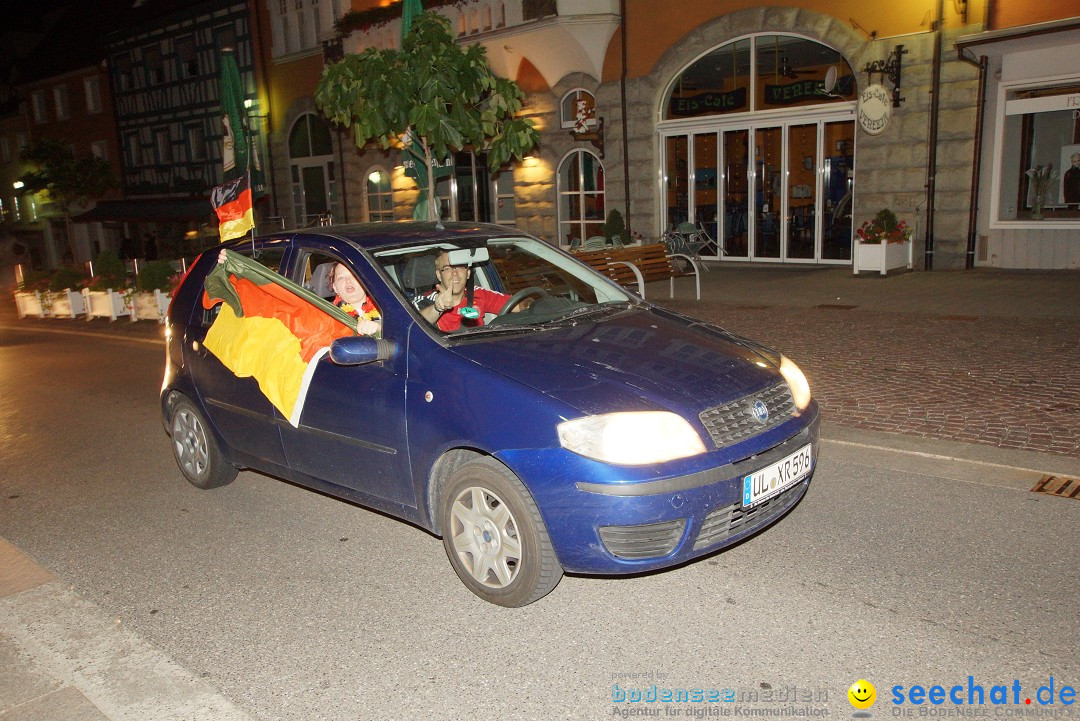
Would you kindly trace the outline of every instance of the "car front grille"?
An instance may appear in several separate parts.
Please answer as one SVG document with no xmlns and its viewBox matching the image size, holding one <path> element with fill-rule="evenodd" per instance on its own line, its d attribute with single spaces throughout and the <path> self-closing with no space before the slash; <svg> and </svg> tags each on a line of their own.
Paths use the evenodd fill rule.
<svg viewBox="0 0 1080 721">
<path fill-rule="evenodd" d="M 601 538 L 606 548 L 616 557 L 627 559 L 640 559 L 664 556 L 672 552 L 682 537 L 686 524 L 686 518 L 651 524 L 628 526 L 606 526 L 598 528 Z"/>
<path fill-rule="evenodd" d="M 716 509 L 706 516 L 694 545 L 694 551 L 713 545 L 753 527 L 761 527 L 785 512 L 797 501 L 807 482 L 802 481 L 772 498 L 749 509 L 744 509 L 740 502 Z"/>
<path fill-rule="evenodd" d="M 745 396 L 729 403 L 702 411 L 699 417 L 717 448 L 719 448 L 758 434 L 778 425 L 791 417 L 795 410 L 794 402 L 786 382 L 782 382 L 761 392 Z M 768 410 L 768 417 L 764 422 L 758 421 L 753 412 L 754 403 L 760 400 Z"/>
</svg>

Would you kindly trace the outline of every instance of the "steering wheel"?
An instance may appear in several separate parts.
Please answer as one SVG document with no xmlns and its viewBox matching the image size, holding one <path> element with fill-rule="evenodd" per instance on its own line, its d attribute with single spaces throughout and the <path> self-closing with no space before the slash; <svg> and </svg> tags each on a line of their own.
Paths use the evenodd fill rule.
<svg viewBox="0 0 1080 721">
<path fill-rule="evenodd" d="M 534 295 L 546 296 L 551 294 L 545 288 L 537 286 L 530 286 L 516 292 L 509 298 L 497 315 L 500 317 L 513 311 L 523 300 Z"/>
</svg>

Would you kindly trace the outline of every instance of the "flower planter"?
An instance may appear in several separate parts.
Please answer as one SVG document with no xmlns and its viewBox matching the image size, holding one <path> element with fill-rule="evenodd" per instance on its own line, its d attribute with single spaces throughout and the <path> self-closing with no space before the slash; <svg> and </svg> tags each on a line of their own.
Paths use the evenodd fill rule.
<svg viewBox="0 0 1080 721">
<path fill-rule="evenodd" d="M 84 298 L 81 293 L 74 292 L 69 289 L 64 290 L 51 293 L 52 302 L 50 311 L 50 315 L 54 317 L 74 318 L 86 312 Z"/>
<path fill-rule="evenodd" d="M 861 271 L 878 272 L 882 275 L 886 275 L 889 270 L 905 267 L 909 269 L 913 268 L 912 245 L 911 240 L 901 243 L 882 243 L 872 244 L 856 242 L 854 246 L 853 273 L 857 274 Z"/>
<path fill-rule="evenodd" d="M 122 317 L 130 316 L 131 312 L 122 295 L 110 289 L 106 291 L 97 291 L 83 290 L 83 296 L 85 301 L 87 320 L 97 317 L 106 317 L 112 320 Z"/>
<path fill-rule="evenodd" d="M 163 322 L 170 298 L 159 289 L 152 292 L 138 292 L 133 296 L 131 320 L 153 320 L 159 323 Z"/>
<path fill-rule="evenodd" d="M 27 316 L 36 316 L 43 317 L 47 314 L 42 303 L 41 294 L 38 292 L 16 292 L 15 297 L 18 316 L 20 319 Z"/>
</svg>

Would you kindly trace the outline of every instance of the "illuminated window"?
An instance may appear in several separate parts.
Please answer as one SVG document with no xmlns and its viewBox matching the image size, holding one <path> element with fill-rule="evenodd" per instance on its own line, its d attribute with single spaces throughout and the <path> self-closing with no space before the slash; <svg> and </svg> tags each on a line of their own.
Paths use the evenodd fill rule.
<svg viewBox="0 0 1080 721">
<path fill-rule="evenodd" d="M 1052 219 L 1080 224 L 1080 123 L 1076 108 L 1080 106 L 1080 81 L 1054 86 L 1032 86 L 1014 87 L 1005 91 L 1005 101 L 998 120 L 1001 136 L 1001 156 L 998 162 L 997 219 L 1003 221 Z"/>
<path fill-rule="evenodd" d="M 97 141 L 92 141 L 90 145 L 91 154 L 95 157 L 102 160 L 108 160 L 107 145 L 106 141 L 99 140 Z"/>
<path fill-rule="evenodd" d="M 368 222 L 386 222 L 394 220 L 393 207 L 393 190 L 391 184 L 390 174 L 383 168 L 376 166 L 370 169 L 366 179 L 366 188 L 368 215 Z"/>
</svg>

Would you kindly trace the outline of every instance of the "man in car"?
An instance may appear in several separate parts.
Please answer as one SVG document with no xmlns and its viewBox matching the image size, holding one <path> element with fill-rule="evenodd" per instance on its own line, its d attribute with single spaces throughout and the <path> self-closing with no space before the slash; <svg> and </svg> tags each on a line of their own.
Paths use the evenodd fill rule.
<svg viewBox="0 0 1080 721">
<path fill-rule="evenodd" d="M 472 304 L 468 307 L 467 284 L 472 270 L 465 265 L 450 265 L 448 252 L 444 251 L 435 256 L 435 268 L 438 281 L 435 291 L 428 295 L 418 297 L 414 302 L 424 318 L 446 333 L 460 329 L 464 323 L 466 327 L 483 325 L 485 313 L 499 313 L 511 296 L 482 288 L 473 288 Z M 476 309 L 476 317 L 470 318 L 463 316 L 460 311 L 467 307 Z M 514 311 L 521 309 L 520 304 Z"/>
</svg>

